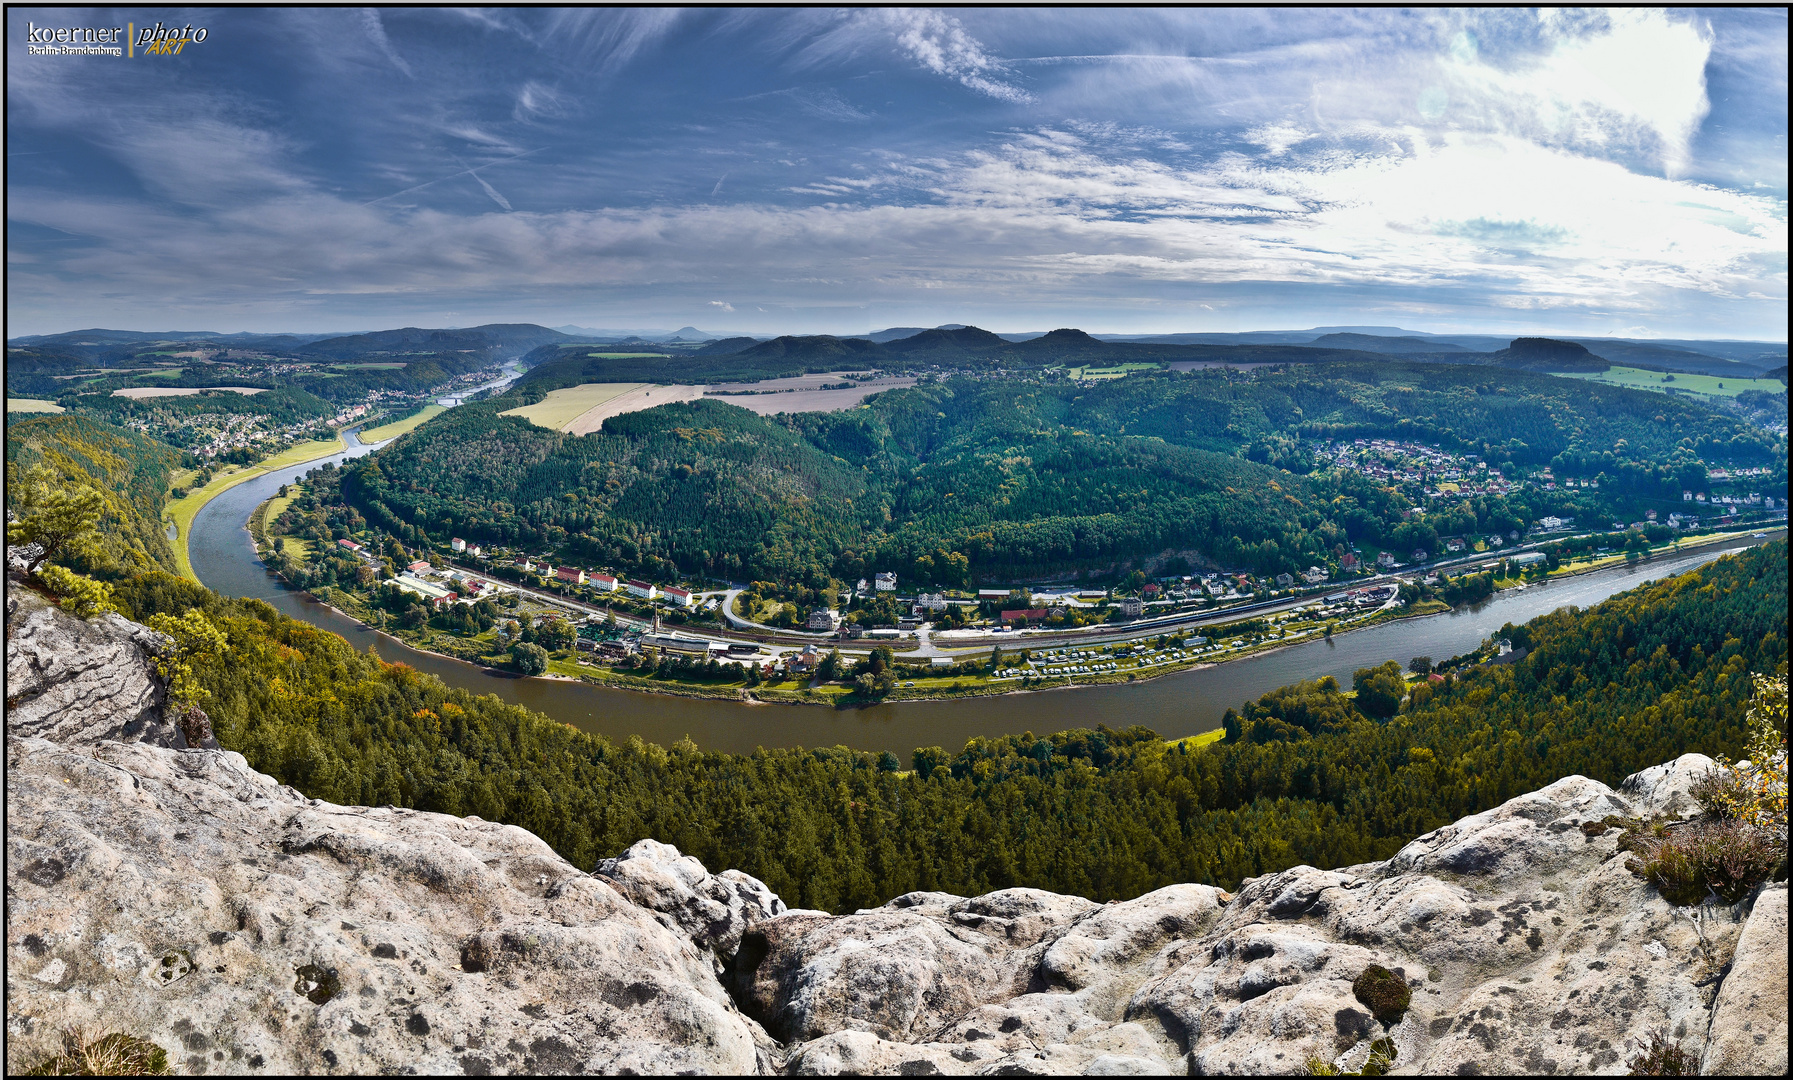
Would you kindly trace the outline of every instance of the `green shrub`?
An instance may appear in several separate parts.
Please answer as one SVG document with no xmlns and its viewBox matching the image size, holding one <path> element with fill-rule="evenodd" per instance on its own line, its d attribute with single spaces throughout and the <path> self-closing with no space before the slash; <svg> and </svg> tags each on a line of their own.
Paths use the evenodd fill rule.
<svg viewBox="0 0 1793 1080">
<path fill-rule="evenodd" d="M 1755 886 L 1769 878 L 1785 857 L 1784 849 L 1769 833 L 1735 820 L 1700 821 L 1671 828 L 1660 825 L 1646 827 L 1630 845 L 1637 855 L 1625 863 L 1630 872 L 1656 885 L 1662 896 L 1673 904 L 1685 906 L 1700 903 L 1711 893 L 1732 904 L 1744 898 Z"/>
<path fill-rule="evenodd" d="M 45 563 L 39 568 L 38 577 L 43 584 L 59 597 L 61 606 L 78 618 L 89 619 L 116 609 L 111 600 L 111 588 L 108 584 L 83 576 L 54 563 Z"/>
<path fill-rule="evenodd" d="M 1352 983 L 1354 996 L 1385 1026 L 1391 1027 L 1400 1022 L 1410 1003 L 1411 993 L 1403 980 L 1388 969 L 1379 965 L 1371 964 Z"/>
<path fill-rule="evenodd" d="M 516 642 L 509 649 L 512 664 L 522 674 L 534 676 L 543 674 L 547 669 L 548 653 L 542 646 L 526 642 Z"/>
</svg>

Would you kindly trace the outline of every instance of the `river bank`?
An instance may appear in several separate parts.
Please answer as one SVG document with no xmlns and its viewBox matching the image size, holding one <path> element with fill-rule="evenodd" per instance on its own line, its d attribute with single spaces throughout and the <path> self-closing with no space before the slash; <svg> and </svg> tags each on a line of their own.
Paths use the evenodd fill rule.
<svg viewBox="0 0 1793 1080">
<path fill-rule="evenodd" d="M 1330 674 L 1348 686 L 1352 671 L 1392 659 L 1404 664 L 1415 655 L 1447 657 L 1471 651 L 1506 623 L 1522 623 L 1565 604 L 1586 607 L 1650 579 L 1685 572 L 1729 549 L 1723 545 L 1553 581 L 1547 587 L 1505 591 L 1476 604 L 1431 616 L 1399 618 L 1329 640 L 1316 636 L 1198 670 L 1187 667 L 1147 679 L 1078 686 L 1078 693 L 1019 692 L 928 700 L 883 701 L 850 708 L 763 708 L 764 704 L 804 703 L 791 689 L 763 695 L 771 701 L 743 701 L 737 693 L 700 697 L 639 690 L 608 682 L 524 678 L 417 650 L 278 582 L 258 558 L 245 523 L 257 505 L 273 496 L 290 475 L 273 474 L 248 482 L 215 499 L 193 523 L 193 565 L 205 584 L 226 595 L 257 597 L 292 617 L 343 637 L 359 650 L 374 648 L 388 661 L 402 662 L 476 694 L 488 694 L 619 742 L 634 736 L 666 747 L 686 737 L 705 749 L 751 754 L 757 747 L 838 745 L 905 756 L 917 746 L 961 746 L 969 737 L 1142 724 L 1170 740 L 1217 730 L 1224 712 L 1277 687 Z M 1728 543 L 1736 549 L 1763 541 L 1737 536 Z M 1017 652 L 1020 642 L 1004 642 L 1005 653 Z M 354 447 L 333 462 L 367 451 Z"/>
<path fill-rule="evenodd" d="M 1452 609 L 1438 601 L 1425 600 L 1412 607 L 1424 609 L 1385 608 L 1358 617 L 1362 622 L 1336 628 L 1329 636 L 1317 620 L 1293 633 L 1245 644 L 1218 655 L 1204 653 L 1185 659 L 1163 660 L 1112 671 L 1057 675 L 991 676 L 986 673 L 927 674 L 927 669 L 901 668 L 898 685 L 876 697 L 866 697 L 849 684 L 790 681 L 752 684 L 736 678 L 723 683 L 637 676 L 611 667 L 583 662 L 576 657 L 551 657 L 547 673 L 528 677 L 491 663 L 488 654 L 473 648 L 455 653 L 439 647 L 443 630 L 424 639 L 395 633 L 375 626 L 372 613 L 351 602 L 360 598 L 340 587 L 323 590 L 329 597 L 303 591 L 310 600 L 410 650 L 513 678 L 570 681 L 642 694 L 766 704 L 810 705 L 840 710 L 861 709 L 887 703 L 943 702 L 1141 684 L 1234 662 L 1266 657 L 1286 649 L 1398 622 L 1449 613 Z M 250 529 L 260 556 L 267 542 L 258 529 L 269 503 L 263 501 L 250 516 Z M 293 586 L 271 566 L 266 571 L 289 589 Z M 452 637 L 475 647 L 478 637 Z"/>
<path fill-rule="evenodd" d="M 1352 616 L 1345 624 L 1319 617 L 1301 618 L 1262 640 L 1239 639 L 1223 652 L 1218 641 L 1188 656 L 1160 656 L 1156 660 L 1114 656 L 1111 661 L 1128 665 L 1109 671 L 1045 674 L 1041 647 L 1015 648 L 1023 642 L 1003 642 L 1011 656 L 1032 651 L 1037 669 L 1014 675 L 994 675 L 987 671 L 932 674 L 926 668 L 899 667 L 897 686 L 871 698 L 848 683 L 787 680 L 775 683 L 751 683 L 743 678 L 712 680 L 679 676 L 637 675 L 623 669 L 584 661 L 577 653 L 552 657 L 543 676 L 523 676 L 496 660 L 484 635 L 460 635 L 448 630 L 406 635 L 379 628 L 379 635 L 418 653 L 473 667 L 492 676 L 574 683 L 635 694 L 747 704 L 811 705 L 837 711 L 862 710 L 884 705 L 959 702 L 1070 690 L 1093 691 L 1101 688 L 1144 685 L 1237 662 L 1258 660 L 1320 640 L 1329 642 L 1388 625 L 1452 614 L 1459 610 L 1432 598 Z M 1567 567 L 1530 581 L 1503 579 L 1496 593 L 1547 589 L 1554 582 L 1607 572 L 1628 561 L 1622 555 L 1573 569 Z M 314 601 L 372 631 L 382 619 L 362 606 L 356 592 L 338 587 L 321 590 L 331 598 L 306 593 Z M 1737 540 L 1736 535 L 1708 534 L 1687 545 L 1665 545 L 1634 565 Z M 264 527 L 272 499 L 260 503 L 249 516 L 249 527 L 258 557 L 269 543 Z M 1087 658 L 1093 667 L 1112 662 L 1091 643 Z M 1296 616 L 1297 609 L 1259 617 L 1272 623 Z M 1139 645 L 1153 641 L 1151 629 L 1143 626 Z M 285 583 L 283 576 L 269 567 L 268 572 Z M 1175 644 L 1158 652 L 1181 651 Z M 1411 657 L 1391 657 L 1404 665 Z M 446 635 L 452 647 L 441 646 Z"/>
<path fill-rule="evenodd" d="M 355 437 L 345 428 L 332 440 L 319 440 L 296 445 L 253 465 L 239 467 L 215 478 L 203 487 L 190 491 L 180 499 L 170 501 L 164 508 L 164 520 L 173 526 L 175 533 L 171 540 L 177 565 L 181 575 L 196 583 L 200 581 L 192 566 L 189 549 L 192 524 L 202 510 L 218 496 L 242 484 L 269 474 L 276 470 L 301 466 L 345 451 L 350 446 L 346 439 Z"/>
</svg>

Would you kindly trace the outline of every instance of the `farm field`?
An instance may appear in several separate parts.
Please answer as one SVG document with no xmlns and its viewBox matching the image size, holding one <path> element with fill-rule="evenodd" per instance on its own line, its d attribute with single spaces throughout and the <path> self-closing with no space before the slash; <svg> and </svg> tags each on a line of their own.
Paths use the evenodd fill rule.
<svg viewBox="0 0 1793 1080">
<path fill-rule="evenodd" d="M 589 434 L 599 430 L 604 420 L 610 417 L 674 402 L 693 400 L 701 397 L 705 388 L 701 386 L 663 386 L 652 384 L 634 384 L 633 387 L 594 406 L 563 425 L 560 430 L 575 434 Z M 614 384 L 585 384 L 589 386 L 618 385 Z"/>
<path fill-rule="evenodd" d="M 60 413 L 64 411 L 62 407 L 50 401 L 41 399 L 19 398 L 15 399 L 8 397 L 5 404 L 5 411 L 9 413 Z"/>
<path fill-rule="evenodd" d="M 501 414 L 521 416 L 537 426 L 558 430 L 571 430 L 570 425 L 588 412 L 623 395 L 644 389 L 645 384 L 633 383 L 589 383 L 553 390 L 541 401 L 531 405 L 509 410 Z"/>
<path fill-rule="evenodd" d="M 1781 393 L 1788 387 L 1777 379 L 1746 379 L 1682 373 L 1668 373 L 1614 365 L 1605 372 L 1596 374 L 1576 374 L 1565 376 L 1632 388 L 1665 392 L 1672 390 L 1688 392 L 1705 396 L 1730 398 L 1748 390 L 1758 390 L 1770 393 Z"/>
<path fill-rule="evenodd" d="M 363 430 L 359 435 L 363 442 L 381 442 L 407 433 L 447 409 L 439 404 L 430 404 L 409 417 L 371 429 Z"/>
<path fill-rule="evenodd" d="M 160 397 L 195 395 L 202 390 L 223 390 L 250 396 L 264 392 L 265 388 L 260 388 L 229 386 L 195 388 L 189 387 L 134 387 L 115 390 L 113 396 L 137 399 L 144 399 Z"/>
<path fill-rule="evenodd" d="M 808 389 L 758 395 L 736 396 L 721 396 L 720 400 L 743 407 L 762 415 L 782 413 L 835 411 L 856 407 L 869 396 L 883 391 L 914 386 L 916 379 L 903 377 L 865 382 L 853 388 L 830 390 Z"/>
</svg>

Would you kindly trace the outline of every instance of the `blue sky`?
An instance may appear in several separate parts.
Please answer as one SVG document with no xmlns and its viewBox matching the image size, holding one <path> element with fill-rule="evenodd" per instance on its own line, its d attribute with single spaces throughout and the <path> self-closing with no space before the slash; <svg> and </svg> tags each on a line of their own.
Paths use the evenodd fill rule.
<svg viewBox="0 0 1793 1080">
<path fill-rule="evenodd" d="M 1393 324 L 1421 330 L 1785 338 L 1787 319 L 1787 21 L 1784 9 L 1608 12 L 1093 9 L 724 10 L 11 8 L 8 13 L 7 199 L 9 335 L 89 327 L 321 331 L 502 321 L 834 334 L 960 321 L 1005 331 L 1075 326 L 1100 332 L 1225 331 L 1332 324 Z M 148 20 L 208 30 L 177 56 L 30 56 L 26 24 L 107 27 Z"/>
</svg>

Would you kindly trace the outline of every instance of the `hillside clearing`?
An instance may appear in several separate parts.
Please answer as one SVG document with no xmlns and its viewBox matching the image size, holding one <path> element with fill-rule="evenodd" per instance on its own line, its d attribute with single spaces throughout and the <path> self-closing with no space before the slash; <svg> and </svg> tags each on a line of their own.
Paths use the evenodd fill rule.
<svg viewBox="0 0 1793 1080">
<path fill-rule="evenodd" d="M 113 396 L 137 399 L 144 399 L 160 397 L 196 395 L 203 390 L 227 391 L 249 396 L 265 392 L 265 388 L 230 386 L 216 386 L 212 387 L 134 387 L 115 390 Z"/>
<path fill-rule="evenodd" d="M 62 413 L 64 409 L 49 400 L 25 398 L 13 398 L 7 397 L 4 410 L 9 413 Z"/>
<path fill-rule="evenodd" d="M 534 404 L 506 411 L 500 414 L 521 416 L 535 425 L 556 430 L 570 430 L 570 425 L 588 412 L 625 394 L 652 387 L 642 383 L 589 383 L 550 391 L 544 399 Z"/>
<path fill-rule="evenodd" d="M 1564 376 L 1632 388 L 1667 393 L 1679 391 L 1703 396 L 1732 398 L 1745 391 L 1758 390 L 1773 394 L 1785 392 L 1787 386 L 1777 379 L 1753 379 L 1737 377 L 1723 377 L 1676 372 L 1670 373 L 1615 365 L 1599 374 L 1571 374 Z"/>
</svg>

